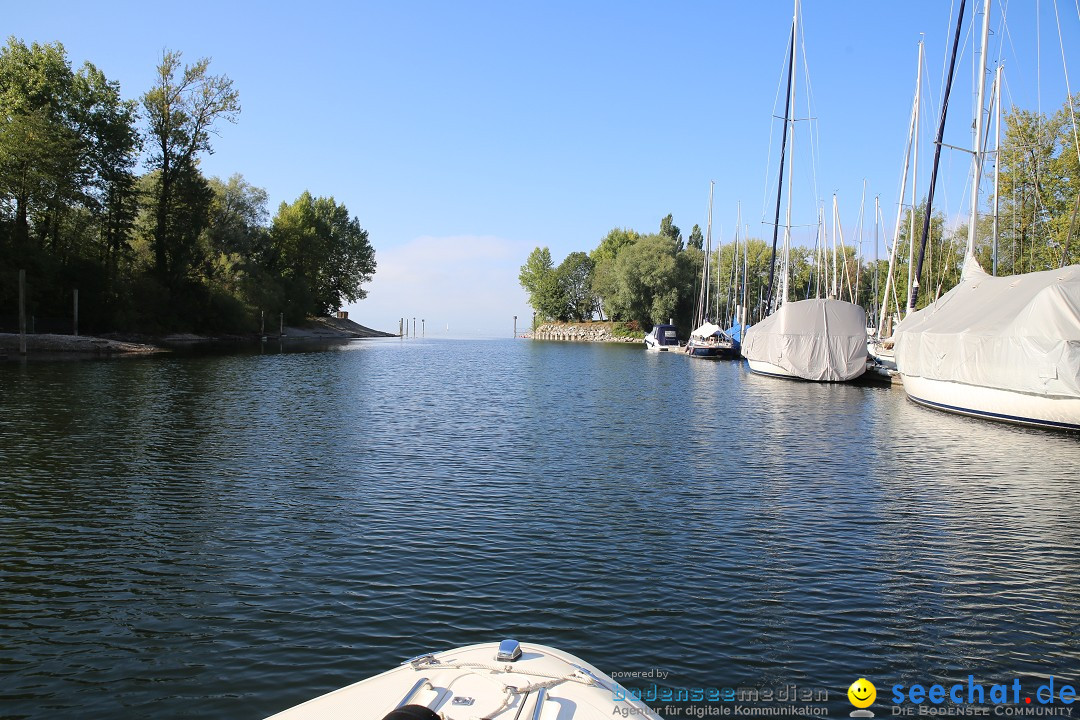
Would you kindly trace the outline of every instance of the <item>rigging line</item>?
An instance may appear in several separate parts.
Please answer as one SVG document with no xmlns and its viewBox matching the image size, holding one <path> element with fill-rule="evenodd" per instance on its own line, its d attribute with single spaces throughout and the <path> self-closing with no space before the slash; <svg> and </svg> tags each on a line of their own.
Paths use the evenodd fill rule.
<svg viewBox="0 0 1080 720">
<path fill-rule="evenodd" d="M 791 112 L 791 86 L 794 67 L 797 18 L 793 18 L 789 47 L 791 50 L 787 75 L 787 89 L 785 103 L 785 118 L 780 157 L 779 177 L 777 187 L 775 216 L 773 225 L 774 229 L 772 242 L 768 290 L 764 311 L 766 315 L 771 314 L 775 274 L 776 254 L 776 248 L 778 239 L 779 219 L 783 181 L 783 172 L 790 112 Z M 790 227 L 787 234 L 790 235 Z"/>
<path fill-rule="evenodd" d="M 800 5 L 800 25 L 803 29 L 801 48 L 803 60 L 803 69 L 806 91 L 806 99 L 811 165 L 811 176 L 814 200 L 818 199 L 817 170 L 817 163 L 820 150 L 820 132 L 815 130 L 816 121 L 812 111 L 812 102 L 813 92 L 805 46 L 805 28 L 802 24 L 801 9 Z"/>
<path fill-rule="evenodd" d="M 951 91 L 957 46 L 960 38 L 965 0 L 961 0 L 956 30 L 953 41 L 952 54 L 950 61 L 949 75 L 942 99 L 941 115 L 937 131 L 937 138 L 935 144 L 935 157 L 932 170 L 924 216 L 923 230 L 919 254 L 917 271 L 914 277 L 921 277 L 929 226 L 932 215 L 932 206 L 939 162 L 942 137 L 944 131 L 948 105 L 949 95 Z M 907 306 L 909 310 L 917 306 L 918 286 L 914 285 L 910 290 L 910 295 Z"/>
<path fill-rule="evenodd" d="M 1060 47 L 1061 51 L 1065 81 L 1068 95 L 1068 105 L 1070 113 L 1074 143 L 1074 149 L 1076 150 L 1078 162 L 1080 162 L 1080 141 L 1077 130 L 1075 112 L 1075 101 L 1071 92 L 1060 22 L 1058 14 L 1057 0 L 1054 0 L 1054 8 Z"/>
<path fill-rule="evenodd" d="M 1036 43 L 1037 77 L 1037 105 L 1038 115 L 1036 119 L 1036 129 L 1037 139 L 1041 140 L 1041 118 L 1042 114 L 1041 107 L 1041 0 L 1036 0 Z"/>
<path fill-rule="evenodd" d="M 946 22 L 945 48 L 943 55 L 942 71 L 940 75 L 941 80 L 939 86 L 939 98 L 943 93 L 947 66 L 949 57 L 948 46 L 948 40 L 951 34 L 952 28 L 952 19 L 955 8 L 955 0 L 951 0 L 950 7 Z M 937 109 L 935 105 L 935 117 Z"/>
<path fill-rule="evenodd" d="M 1008 40 L 1010 48 L 1012 52 L 1010 60 L 1011 66 L 1015 68 L 1016 73 L 1022 75 L 1021 69 L 1023 64 L 1020 60 L 1020 56 L 1016 49 L 1009 26 L 1007 22 L 1003 22 L 1004 28 L 1004 35 Z M 1003 14 L 1003 21 L 1005 19 Z"/>
<path fill-rule="evenodd" d="M 763 202 L 761 215 L 763 223 L 766 216 L 766 211 L 769 194 L 769 180 L 772 171 L 771 164 L 771 155 L 773 147 L 774 134 L 775 123 L 770 121 L 769 147 L 764 179 L 763 198 Z M 786 67 L 788 65 L 791 54 L 791 41 L 790 38 L 786 46 L 784 60 L 781 66 L 780 76 L 778 82 L 776 94 L 772 108 L 773 112 L 771 117 L 776 118 L 775 112 L 778 101 L 780 89 L 784 84 Z M 785 119 L 785 128 L 788 123 Z"/>
</svg>

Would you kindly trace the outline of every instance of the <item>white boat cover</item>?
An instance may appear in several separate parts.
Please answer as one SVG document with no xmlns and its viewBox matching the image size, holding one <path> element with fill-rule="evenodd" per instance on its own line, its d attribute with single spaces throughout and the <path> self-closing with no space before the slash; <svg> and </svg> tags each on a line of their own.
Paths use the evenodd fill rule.
<svg viewBox="0 0 1080 720">
<path fill-rule="evenodd" d="M 998 277 L 988 275 L 972 257 L 964 266 L 963 281 L 931 305 L 908 316 L 895 328 L 895 358 L 900 374 L 1048 396 L 1080 397 L 1080 264 L 1061 269 Z"/>
<path fill-rule="evenodd" d="M 867 359 L 865 311 L 858 305 L 836 299 L 815 299 L 785 303 L 774 313 L 757 324 L 747 329 L 741 352 L 748 360 L 767 362 L 780 367 L 800 378 L 815 381 L 844 381 L 856 378 L 865 372 Z"/>
<path fill-rule="evenodd" d="M 718 334 L 724 335 L 724 330 L 715 324 L 706 322 L 691 333 L 691 337 L 704 339 L 712 336 Z"/>
</svg>

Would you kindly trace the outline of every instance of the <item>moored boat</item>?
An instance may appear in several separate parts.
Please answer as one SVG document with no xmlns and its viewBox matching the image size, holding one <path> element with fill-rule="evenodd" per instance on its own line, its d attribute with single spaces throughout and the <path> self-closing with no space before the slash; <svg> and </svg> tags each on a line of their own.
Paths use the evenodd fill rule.
<svg viewBox="0 0 1080 720">
<path fill-rule="evenodd" d="M 675 325 L 671 324 L 656 324 L 652 329 L 645 337 L 644 342 L 647 350 L 654 351 L 663 351 L 678 350 L 680 346 L 677 335 L 677 329 Z"/>
<path fill-rule="evenodd" d="M 1080 430 L 1080 265 L 1008 276 L 988 275 L 975 256 L 978 227 L 978 197 L 985 151 L 983 144 L 984 98 L 991 0 L 983 0 L 981 57 L 976 106 L 970 213 L 967 247 L 959 284 L 921 310 L 915 311 L 919 285 L 912 286 L 907 315 L 894 332 L 896 365 L 909 398 L 919 404 L 964 415 L 1056 429 Z M 941 147 L 951 82 L 963 21 L 961 12 L 957 21 L 936 146 Z M 918 278 L 926 245 L 938 158 L 936 154 L 919 258 Z"/>
<path fill-rule="evenodd" d="M 824 382 L 840 382 L 856 379 L 865 372 L 867 365 L 865 311 L 858 305 L 835 299 L 812 299 L 785 303 L 774 313 L 747 330 L 742 345 L 742 352 L 751 371 L 759 374 Z"/>
<path fill-rule="evenodd" d="M 614 715 L 660 720 L 658 715 L 597 668 L 570 654 L 542 645 L 523 645 L 510 639 L 499 643 L 485 643 L 419 656 L 396 668 L 306 702 L 272 716 L 272 720 L 326 720 L 364 717 L 387 720 L 558 720 L 607 720 Z"/>
<path fill-rule="evenodd" d="M 970 261 L 962 282 L 928 307 L 909 315 L 896 330 L 896 359 L 908 397 L 920 404 L 965 415 L 1050 428 L 1080 430 L 1080 265 L 1013 276 L 990 276 Z"/>
<path fill-rule="evenodd" d="M 694 357 L 725 358 L 737 357 L 739 352 L 738 343 L 716 324 L 706 322 L 692 332 L 685 349 L 686 353 Z"/>
</svg>

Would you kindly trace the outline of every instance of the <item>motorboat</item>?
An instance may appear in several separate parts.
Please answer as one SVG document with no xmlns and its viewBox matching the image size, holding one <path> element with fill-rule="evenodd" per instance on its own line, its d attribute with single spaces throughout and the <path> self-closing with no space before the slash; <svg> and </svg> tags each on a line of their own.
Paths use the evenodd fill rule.
<svg viewBox="0 0 1080 720">
<path fill-rule="evenodd" d="M 678 350 L 680 346 L 677 335 L 677 329 L 675 325 L 671 324 L 659 324 L 654 326 L 644 339 L 646 349 L 652 351 L 663 351 Z"/>
<path fill-rule="evenodd" d="M 505 640 L 500 643 L 484 643 L 418 656 L 391 670 L 305 702 L 272 716 L 272 720 L 329 720 L 363 718 L 395 720 L 609 720 L 613 715 L 659 720 L 659 716 L 644 703 L 597 668 L 568 653 L 546 646 Z"/>
</svg>

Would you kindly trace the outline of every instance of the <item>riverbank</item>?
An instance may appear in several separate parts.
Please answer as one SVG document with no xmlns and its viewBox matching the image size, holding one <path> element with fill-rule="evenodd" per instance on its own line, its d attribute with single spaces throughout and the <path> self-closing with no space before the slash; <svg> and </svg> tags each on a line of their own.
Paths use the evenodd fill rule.
<svg viewBox="0 0 1080 720">
<path fill-rule="evenodd" d="M 312 318 L 306 327 L 285 327 L 282 332 L 263 335 L 257 333 L 209 335 L 179 333 L 157 336 L 123 333 L 110 333 L 100 336 L 49 334 L 26 334 L 26 356 L 49 357 L 101 357 L 144 356 L 202 345 L 239 346 L 253 344 L 265 339 L 280 341 L 344 341 L 367 338 L 396 337 L 396 335 L 375 330 L 343 318 Z M 0 333 L 0 359 L 20 357 L 20 341 L 18 333 Z"/>
<path fill-rule="evenodd" d="M 147 355 L 156 353 L 167 352 L 166 348 L 154 344 L 111 339 L 99 337 L 50 334 L 27 334 L 26 339 L 26 351 L 28 355 L 55 354 L 64 354 L 96 356 L 135 355 Z M 20 342 L 18 333 L 0 333 L 0 357 L 5 356 L 13 357 L 20 355 Z"/>
<path fill-rule="evenodd" d="M 556 322 L 543 324 L 531 333 L 525 333 L 523 337 L 538 340 L 552 340 L 586 342 L 631 343 L 639 343 L 643 341 L 644 333 L 637 329 L 635 324 L 606 321 L 596 322 L 562 323 Z"/>
</svg>

